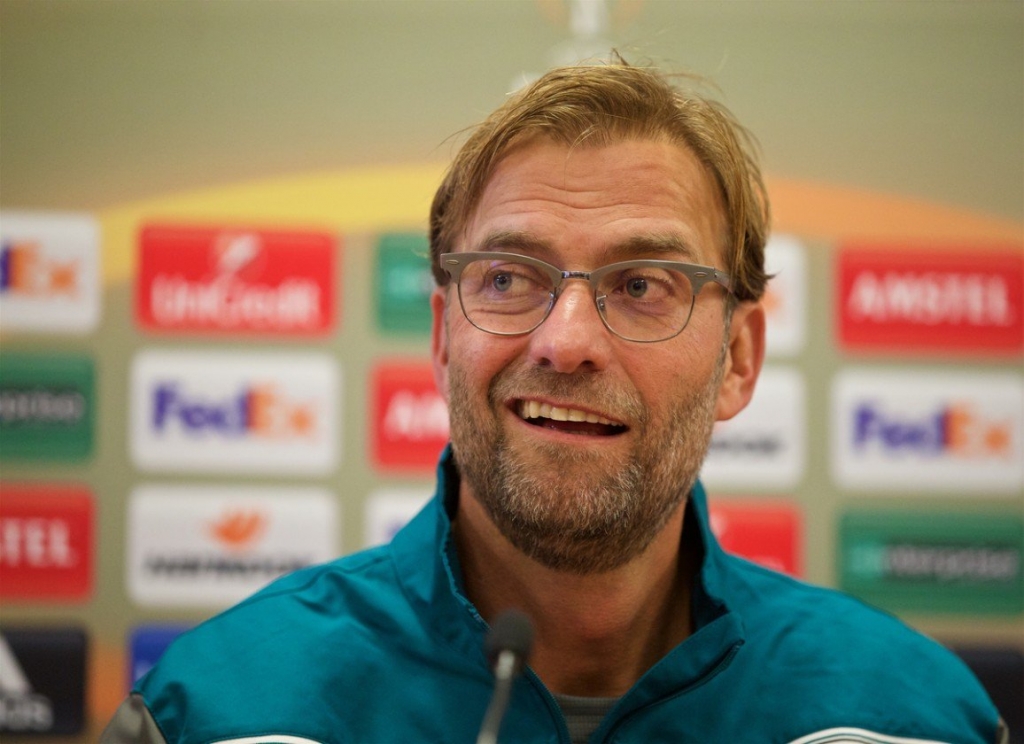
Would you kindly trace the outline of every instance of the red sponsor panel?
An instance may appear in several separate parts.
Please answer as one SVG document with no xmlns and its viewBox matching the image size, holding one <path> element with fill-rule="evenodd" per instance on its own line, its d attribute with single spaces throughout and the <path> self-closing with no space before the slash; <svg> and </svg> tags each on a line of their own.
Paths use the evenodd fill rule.
<svg viewBox="0 0 1024 744">
<path fill-rule="evenodd" d="M 797 577 L 803 577 L 802 540 L 802 519 L 799 510 L 795 505 L 779 501 L 748 500 L 740 501 L 719 499 L 710 505 L 710 517 L 711 527 L 724 550 L 771 569 Z"/>
<path fill-rule="evenodd" d="M 384 470 L 415 470 L 430 472 L 435 468 L 440 453 L 448 441 L 448 417 L 446 403 L 436 389 L 430 362 L 383 362 L 374 367 L 371 383 L 372 387 L 371 403 L 372 455 L 374 464 Z"/>
<path fill-rule="evenodd" d="M 863 350 L 948 353 L 955 352 L 967 355 L 1009 355 L 1024 352 L 1024 251 L 1017 249 L 998 250 L 922 250 L 893 246 L 847 246 L 838 254 L 836 306 L 839 339 L 844 348 Z"/>
<path fill-rule="evenodd" d="M 325 335 L 334 327 L 336 310 L 335 283 L 336 255 L 340 248 L 336 237 L 324 232 L 160 225 L 145 226 L 140 233 L 135 308 L 138 325 L 149 331 L 278 335 Z"/>
<path fill-rule="evenodd" d="M 61 484 L 4 484 L 0 485 L 0 596 L 5 600 L 56 601 L 82 601 L 90 596 L 92 589 L 94 542 L 94 512 L 92 496 L 86 487 Z"/>
</svg>

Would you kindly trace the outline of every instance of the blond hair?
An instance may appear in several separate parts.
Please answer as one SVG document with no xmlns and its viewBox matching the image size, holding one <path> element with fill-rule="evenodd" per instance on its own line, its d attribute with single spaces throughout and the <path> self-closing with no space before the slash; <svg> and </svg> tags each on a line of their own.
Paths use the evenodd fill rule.
<svg viewBox="0 0 1024 744">
<path fill-rule="evenodd" d="M 726 213 L 725 269 L 733 276 L 733 292 L 738 301 L 760 299 L 768 279 L 764 269 L 764 247 L 768 237 L 770 210 L 752 138 L 725 107 L 711 99 L 685 92 L 671 84 L 667 76 L 652 68 L 632 66 L 619 59 L 613 64 L 556 68 L 510 98 L 474 130 L 456 156 L 434 198 L 430 214 L 430 254 L 434 278 L 442 286 L 449 280 L 438 264 L 439 254 L 453 250 L 498 163 L 513 147 L 538 136 L 569 146 L 600 146 L 631 139 L 665 140 L 690 148 L 717 181 Z"/>
</svg>

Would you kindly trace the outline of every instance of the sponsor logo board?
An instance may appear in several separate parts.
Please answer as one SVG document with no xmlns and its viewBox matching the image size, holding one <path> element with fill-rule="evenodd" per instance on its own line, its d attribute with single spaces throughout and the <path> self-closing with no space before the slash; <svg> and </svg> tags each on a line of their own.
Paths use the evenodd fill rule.
<svg viewBox="0 0 1024 744">
<path fill-rule="evenodd" d="M 933 352 L 947 355 L 953 351 L 965 354 L 1024 353 L 1024 254 L 1018 249 L 1004 252 L 973 249 L 946 251 L 907 250 L 898 246 L 848 247 L 839 253 L 837 271 L 836 313 L 840 343 L 850 349 Z"/>
<path fill-rule="evenodd" d="M 145 625 L 134 628 L 129 639 L 129 678 L 127 688 L 129 689 L 156 665 L 160 658 L 173 641 L 190 627 L 182 625 Z"/>
<path fill-rule="evenodd" d="M 13 736 L 28 735 L 73 735 L 82 733 L 85 722 L 85 704 L 87 640 L 84 632 L 77 628 L 8 628 L 0 632 L 0 733 Z"/>
<path fill-rule="evenodd" d="M 805 468 L 806 408 L 804 379 L 799 371 L 784 367 L 764 367 L 755 394 L 747 408 L 731 420 L 716 423 L 708 453 L 701 471 L 702 481 L 714 488 L 771 489 L 791 489 L 801 481 Z"/>
<path fill-rule="evenodd" d="M 390 489 L 373 492 L 367 501 L 365 516 L 365 543 L 367 547 L 386 544 L 425 506 L 432 496 L 430 489 Z"/>
<path fill-rule="evenodd" d="M 802 520 L 799 508 L 792 504 L 780 501 L 742 500 L 716 499 L 709 506 L 710 527 L 724 550 L 776 571 L 799 577 L 803 575 L 802 545 Z"/>
<path fill-rule="evenodd" d="M 4 211 L 0 216 L 0 329 L 11 331 L 87 334 L 98 326 L 100 314 L 100 230 L 95 218 L 82 214 Z"/>
<path fill-rule="evenodd" d="M 434 287 L 434 282 L 429 263 L 429 244 L 424 234 L 385 234 L 380 237 L 377 249 L 376 280 L 375 284 L 377 321 L 378 327 L 385 332 L 426 334 L 430 332 L 432 320 L 429 299 Z"/>
<path fill-rule="evenodd" d="M 0 596 L 6 601 L 84 601 L 91 595 L 93 580 L 95 517 L 92 497 L 87 488 L 63 484 L 22 484 L 0 483 Z"/>
<path fill-rule="evenodd" d="M 145 606 L 227 606 L 245 598 L 278 577 L 295 570 L 336 558 L 338 551 L 337 539 L 339 518 L 334 497 L 324 490 L 300 487 L 283 488 L 149 485 L 140 487 L 131 494 L 128 521 L 128 593 L 137 604 Z"/>
<path fill-rule="evenodd" d="M 95 374 L 92 360 L 86 357 L 66 355 L 35 355 L 4 353 L 0 358 L 0 460 L 34 459 L 57 460 L 80 460 L 92 454 L 95 411 Z"/>
<path fill-rule="evenodd" d="M 933 511 L 918 513 L 880 511 L 845 514 L 840 523 L 840 587 L 866 600 L 895 611 L 908 611 L 979 614 L 990 613 L 1018 613 L 1024 610 L 1024 573 L 1021 566 L 1024 549 L 1024 522 L 1019 514 L 969 514 Z"/>
<path fill-rule="evenodd" d="M 335 324 L 335 264 L 338 248 L 334 237 L 324 232 L 157 225 L 143 228 L 139 240 L 139 263 L 135 298 L 137 322 L 150 331 L 279 335 L 325 335 Z"/>
<path fill-rule="evenodd" d="M 913 491 L 950 494 L 981 493 L 1019 495 L 1024 487 L 1024 378 L 1014 374 L 890 371 L 850 368 L 838 374 L 833 384 L 833 476 L 841 486 L 852 489 Z"/>
<path fill-rule="evenodd" d="M 372 430 L 372 457 L 376 466 L 383 470 L 417 470 L 433 473 L 441 452 L 448 442 L 449 429 L 447 405 L 435 387 L 431 363 L 427 362 L 382 362 L 375 367 L 372 374 L 371 414 Z"/>
<path fill-rule="evenodd" d="M 310 353 L 216 353 L 153 350 L 137 354 L 131 372 L 130 448 L 133 462 L 143 470 L 325 474 L 333 470 L 340 455 L 340 432 L 337 428 L 339 372 L 332 356 Z"/>
<path fill-rule="evenodd" d="M 807 264 L 804 245 L 792 236 L 780 235 L 770 238 L 765 250 L 765 264 L 767 272 L 771 275 L 763 300 L 767 312 L 766 345 L 767 354 L 773 357 L 793 356 L 802 352 L 805 346 L 807 317 Z"/>
</svg>

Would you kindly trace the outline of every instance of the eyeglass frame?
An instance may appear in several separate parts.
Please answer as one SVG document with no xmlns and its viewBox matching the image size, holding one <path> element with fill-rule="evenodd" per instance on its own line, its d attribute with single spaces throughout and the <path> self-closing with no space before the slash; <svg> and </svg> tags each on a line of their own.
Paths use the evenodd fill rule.
<svg viewBox="0 0 1024 744">
<path fill-rule="evenodd" d="M 731 276 L 712 267 L 682 262 L 653 259 L 638 259 L 614 262 L 590 271 L 567 271 L 534 257 L 511 253 L 485 251 L 481 252 L 455 252 L 439 254 L 439 266 L 457 286 L 460 306 L 464 316 L 470 324 L 484 332 L 500 336 L 519 336 L 531 333 L 543 324 L 550 315 L 561 294 L 564 283 L 570 279 L 586 280 L 590 286 L 599 317 L 607 330 L 617 337 L 636 343 L 656 343 L 669 340 L 681 334 L 689 324 L 697 297 L 708 283 L 718 283 L 732 296 Z M 598 296 L 598 283 L 608 272 L 627 268 L 658 268 L 678 271 L 686 276 L 691 285 L 692 293 L 690 308 L 685 322 L 676 332 L 664 338 L 650 340 L 634 339 L 620 333 L 611 327 L 606 317 L 604 302 L 606 295 Z M 460 280 L 462 272 L 468 264 L 481 260 L 503 260 L 519 262 L 541 270 L 550 278 L 553 285 L 547 307 L 539 321 L 527 330 L 510 332 L 494 331 L 481 327 L 470 318 L 463 302 Z"/>
</svg>

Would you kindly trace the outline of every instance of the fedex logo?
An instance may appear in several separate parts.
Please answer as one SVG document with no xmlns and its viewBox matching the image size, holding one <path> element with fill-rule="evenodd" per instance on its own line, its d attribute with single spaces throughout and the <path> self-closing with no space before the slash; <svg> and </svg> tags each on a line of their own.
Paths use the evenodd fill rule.
<svg viewBox="0 0 1024 744">
<path fill-rule="evenodd" d="M 0 292 L 33 295 L 76 295 L 78 290 L 79 269 L 78 260 L 63 261 L 44 256 L 37 242 L 12 242 L 0 244 Z"/>
<path fill-rule="evenodd" d="M 0 323 L 4 329 L 31 331 L 75 332 L 84 333 L 94 329 L 99 319 L 99 229 L 94 219 L 84 215 L 38 212 L 5 212 L 0 215 Z"/>
<path fill-rule="evenodd" d="M 335 360 L 324 354 L 217 353 L 144 351 L 133 362 L 131 404 L 132 458 L 138 467 L 148 470 L 284 473 L 328 473 L 335 467 L 339 453 L 338 408 L 339 373 Z"/>
<path fill-rule="evenodd" d="M 236 393 L 218 400 L 207 400 L 190 394 L 177 383 L 169 382 L 156 385 L 153 395 L 153 429 L 163 431 L 176 424 L 189 433 L 197 435 L 204 433 L 234 437 L 247 435 L 272 438 L 309 437 L 315 434 L 316 415 L 310 404 L 287 399 L 274 384 L 257 384 L 244 387 Z"/>
<path fill-rule="evenodd" d="M 1011 457 L 1012 429 L 1010 420 L 990 420 L 979 416 L 975 408 L 968 403 L 955 404 L 918 417 L 906 417 L 888 412 L 877 404 L 868 402 L 857 407 L 854 414 L 854 430 L 853 439 L 856 446 L 865 447 L 874 441 L 893 452 L 904 450 L 937 455 L 948 453 L 954 456 L 970 458 L 997 457 Z"/>
<path fill-rule="evenodd" d="M 1024 487 L 1024 379 L 1019 375 L 991 373 L 965 374 L 847 369 L 833 383 L 832 469 L 837 482 L 846 487 L 885 490 L 1018 495 Z"/>
<path fill-rule="evenodd" d="M 838 337 L 849 348 L 908 351 L 1017 354 L 1024 350 L 1024 255 L 1018 247 L 1004 252 L 979 250 L 947 251 L 900 250 L 896 247 L 846 247 L 838 258 L 836 317 L 838 321 Z"/>
</svg>

